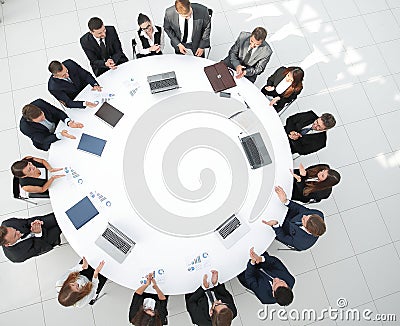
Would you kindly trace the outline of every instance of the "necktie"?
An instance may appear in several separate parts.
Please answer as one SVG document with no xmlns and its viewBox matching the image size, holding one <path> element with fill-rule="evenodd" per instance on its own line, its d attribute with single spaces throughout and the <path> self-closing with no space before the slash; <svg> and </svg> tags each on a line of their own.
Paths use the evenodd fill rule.
<svg viewBox="0 0 400 326">
<path fill-rule="evenodd" d="M 309 128 L 303 128 L 300 132 L 301 135 L 303 136 L 307 134 L 312 128 L 311 127 Z"/>
<path fill-rule="evenodd" d="M 101 38 L 99 43 L 101 50 L 101 55 L 103 59 L 103 60 L 107 60 L 109 57 L 108 58 L 108 53 L 103 39 Z"/>
<path fill-rule="evenodd" d="M 249 62 L 251 57 L 252 52 L 252 48 L 250 48 L 246 54 L 243 61 L 244 65 L 248 65 Z"/>
<path fill-rule="evenodd" d="M 188 34 L 188 19 L 185 18 L 184 25 L 184 31 L 182 41 L 182 43 L 186 43 L 187 42 Z"/>
<path fill-rule="evenodd" d="M 269 280 L 269 281 L 271 284 L 272 286 L 273 278 L 273 277 L 266 272 L 266 271 L 261 268 L 260 271 L 264 274 L 266 275 Z"/>
<path fill-rule="evenodd" d="M 215 293 L 214 295 L 213 291 L 209 290 L 206 290 L 205 293 L 207 297 L 211 304 L 216 300 Z"/>
<path fill-rule="evenodd" d="M 69 78 L 71 77 L 68 77 L 64 79 L 70 83 L 73 83 L 71 79 Z"/>
<path fill-rule="evenodd" d="M 303 226 L 302 222 L 294 222 L 295 224 L 299 226 Z"/>
</svg>

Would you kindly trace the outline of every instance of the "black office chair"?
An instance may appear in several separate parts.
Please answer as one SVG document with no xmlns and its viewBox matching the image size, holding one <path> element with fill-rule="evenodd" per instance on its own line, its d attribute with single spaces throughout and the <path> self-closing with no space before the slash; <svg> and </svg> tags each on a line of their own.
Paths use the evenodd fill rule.
<svg viewBox="0 0 400 326">
<path fill-rule="evenodd" d="M 132 39 L 132 47 L 133 53 L 132 51 L 133 55 L 133 59 L 136 59 L 136 47 L 137 43 L 135 39 Z"/>
<path fill-rule="evenodd" d="M 296 99 L 292 99 L 291 101 L 285 104 L 283 108 L 278 114 L 280 116 L 286 111 L 295 100 Z"/>
<path fill-rule="evenodd" d="M 49 195 L 48 191 L 47 191 L 43 193 L 28 193 L 28 197 L 23 197 L 20 192 L 20 187 L 19 180 L 18 178 L 14 176 L 13 179 L 13 197 L 16 199 L 22 200 L 29 203 L 36 205 L 38 204 L 37 202 L 29 200 L 29 199 L 34 198 L 50 198 Z"/>
<path fill-rule="evenodd" d="M 211 20 L 213 14 L 213 10 L 209 8 L 208 9 L 208 13 L 210 17 Z M 211 51 L 211 44 L 210 44 L 207 56 L 207 60 L 208 59 Z"/>
</svg>

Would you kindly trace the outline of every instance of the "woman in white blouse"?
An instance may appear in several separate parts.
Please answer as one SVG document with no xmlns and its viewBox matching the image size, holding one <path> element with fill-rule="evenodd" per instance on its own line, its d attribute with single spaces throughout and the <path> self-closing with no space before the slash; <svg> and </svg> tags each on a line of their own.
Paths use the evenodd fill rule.
<svg viewBox="0 0 400 326">
<path fill-rule="evenodd" d="M 278 69 L 268 78 L 267 83 L 261 90 L 263 94 L 272 98 L 269 105 L 274 107 L 277 112 L 280 112 L 284 107 L 286 103 L 289 103 L 296 99 L 302 90 L 303 86 L 302 82 L 304 77 L 304 71 L 299 67 L 283 67 L 283 66 Z"/>
<path fill-rule="evenodd" d="M 141 13 L 139 13 L 138 20 L 139 30 L 135 32 L 134 36 L 136 43 L 136 57 L 139 58 L 147 56 L 157 55 L 161 55 L 164 47 L 164 33 L 162 27 L 153 25 L 149 17 Z"/>
<path fill-rule="evenodd" d="M 88 304 L 93 305 L 96 301 L 101 290 L 108 279 L 101 275 L 100 272 L 104 265 L 104 261 L 101 261 L 96 269 L 89 266 L 84 256 L 80 263 L 67 271 L 67 272 L 61 279 L 56 282 L 56 286 L 59 291 L 58 298 L 59 303 L 64 306 L 74 306 L 80 308 Z"/>
</svg>

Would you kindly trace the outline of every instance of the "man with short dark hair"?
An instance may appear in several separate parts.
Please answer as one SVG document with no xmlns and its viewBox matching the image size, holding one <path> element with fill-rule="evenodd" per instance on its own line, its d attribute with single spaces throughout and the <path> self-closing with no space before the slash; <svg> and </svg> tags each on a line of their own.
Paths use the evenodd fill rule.
<svg viewBox="0 0 400 326">
<path fill-rule="evenodd" d="M 250 258 L 245 271 L 238 275 L 238 279 L 243 286 L 251 290 L 263 304 L 272 304 L 277 303 L 282 306 L 286 306 L 292 303 L 294 297 L 292 291 L 295 281 L 294 277 L 290 273 L 284 265 L 278 258 L 271 256 L 266 252 L 260 256 L 255 253 L 254 248 L 250 248 Z"/>
<path fill-rule="evenodd" d="M 322 236 L 326 231 L 326 226 L 324 220 L 324 216 L 322 212 L 318 210 L 308 208 L 287 199 L 285 191 L 278 185 L 275 190 L 281 202 L 289 208 L 282 226 L 279 226 L 278 221 L 274 220 L 267 221 L 263 220 L 262 222 L 267 225 L 272 227 L 276 235 L 275 239 L 299 251 L 308 249 L 314 245 L 320 236 Z"/>
<path fill-rule="evenodd" d="M 262 27 L 256 27 L 252 33 L 246 32 L 241 32 L 235 43 L 231 48 L 227 56 L 223 61 L 227 66 L 235 70 L 236 70 L 236 78 L 246 77 L 250 81 L 254 83 L 258 75 L 259 75 L 264 71 L 266 66 L 269 61 L 273 51 L 265 39 L 267 35 L 267 31 Z"/>
<path fill-rule="evenodd" d="M 93 76 L 86 70 L 72 60 L 69 59 L 62 62 L 57 61 L 53 61 L 50 63 L 48 68 L 52 75 L 49 79 L 48 84 L 48 89 L 51 94 L 66 107 L 73 108 L 95 107 L 97 104 L 87 101 L 74 101 L 75 97 L 89 84 L 92 86 L 92 90 L 101 91 L 101 88 Z"/>
<path fill-rule="evenodd" d="M 204 49 L 210 46 L 211 21 L 207 7 L 200 4 L 194 3 L 191 4 L 189 0 L 176 0 L 175 5 L 166 9 L 164 19 L 164 29 L 171 41 L 171 44 L 177 54 L 186 54 L 189 48 L 193 53 L 194 55 L 204 57 Z"/>
<path fill-rule="evenodd" d="M 290 145 L 292 153 L 297 153 L 301 155 L 305 155 L 316 152 L 326 146 L 327 136 L 326 130 L 333 128 L 336 123 L 336 121 L 332 114 L 326 113 L 322 114 L 320 118 L 312 111 L 308 111 L 295 114 L 287 118 L 286 123 L 285 130 L 288 135 Z"/>
<path fill-rule="evenodd" d="M 80 42 L 83 49 L 90 62 L 90 64 L 96 77 L 109 70 L 109 69 L 113 70 L 117 68 L 117 65 L 127 62 L 128 59 L 123 52 L 120 40 L 114 26 L 104 26 L 103 22 L 99 17 L 94 17 L 89 20 L 88 24 L 89 32 L 88 32 L 80 38 Z"/>
<path fill-rule="evenodd" d="M 20 120 L 20 129 L 23 134 L 29 137 L 36 148 L 46 151 L 48 151 L 52 143 L 61 139 L 66 138 L 75 139 L 75 136 L 69 134 L 65 129 L 60 132 L 55 133 L 58 123 L 62 120 L 69 128 L 82 128 L 83 124 L 74 121 L 69 118 L 66 113 L 45 101 L 41 99 L 38 99 L 23 107 L 22 112 L 22 116 Z"/>
<path fill-rule="evenodd" d="M 34 217 L 26 219 L 20 218 L 11 218 L 3 221 L 0 227 L 0 244 L 2 247 L 5 255 L 11 262 L 23 262 L 28 259 L 37 256 L 53 249 L 53 247 L 60 244 L 60 237 L 61 231 L 53 213 L 47 214 L 48 215 Z"/>
<path fill-rule="evenodd" d="M 231 325 L 231 321 L 237 316 L 237 310 L 232 296 L 226 289 L 224 284 L 218 284 L 218 273 L 216 270 L 212 270 L 211 285 L 208 279 L 207 273 L 203 277 L 203 284 L 194 293 L 186 294 L 185 297 L 187 311 L 188 311 L 192 321 L 192 323 L 201 326 L 227 326 Z"/>
</svg>

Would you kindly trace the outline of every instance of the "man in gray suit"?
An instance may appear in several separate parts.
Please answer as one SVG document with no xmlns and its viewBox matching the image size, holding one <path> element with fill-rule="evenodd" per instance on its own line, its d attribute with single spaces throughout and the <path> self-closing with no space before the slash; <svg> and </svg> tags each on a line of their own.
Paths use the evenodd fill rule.
<svg viewBox="0 0 400 326">
<path fill-rule="evenodd" d="M 210 46 L 210 41 L 211 21 L 207 7 L 195 3 L 191 4 L 189 0 L 176 0 L 175 5 L 166 9 L 164 20 L 164 29 L 171 41 L 171 44 L 174 48 L 176 54 L 187 54 L 188 50 L 187 49 L 191 50 L 195 56 L 200 56 L 204 57 L 204 49 Z"/>
<path fill-rule="evenodd" d="M 262 27 L 256 27 L 251 34 L 248 32 L 241 32 L 235 43 L 231 48 L 227 57 L 222 61 L 229 67 L 236 70 L 237 75 L 236 78 L 240 78 L 245 77 L 249 80 L 254 83 L 258 75 L 264 71 L 266 66 L 269 61 L 273 51 L 266 41 L 267 31 Z"/>
</svg>

